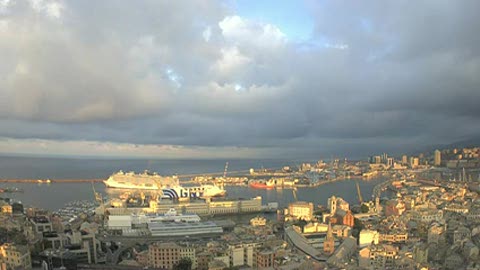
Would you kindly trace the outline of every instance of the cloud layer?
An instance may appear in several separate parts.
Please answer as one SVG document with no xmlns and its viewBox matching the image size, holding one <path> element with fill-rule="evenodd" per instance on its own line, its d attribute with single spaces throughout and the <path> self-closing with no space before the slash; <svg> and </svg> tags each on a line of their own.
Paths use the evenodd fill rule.
<svg viewBox="0 0 480 270">
<path fill-rule="evenodd" d="M 140 145 L 145 148 L 132 147 L 131 153 L 155 156 L 148 145 L 201 149 L 206 156 L 221 149 L 228 149 L 224 155 L 238 156 L 253 155 L 268 156 L 289 155 L 296 158 L 326 157 L 332 154 L 352 156 L 366 155 L 378 151 L 408 151 L 426 144 L 446 143 L 480 134 L 480 37 L 478 33 L 480 2 L 425 1 L 413 4 L 406 2 L 353 3 L 346 1 L 305 2 L 316 24 L 309 40 L 295 40 L 271 22 L 239 16 L 231 2 L 195 1 L 99 1 L 93 2 L 49 0 L 0 0 L 0 135 L 5 141 L 28 145 L 47 141 L 71 150 L 71 154 L 85 154 L 89 142 L 110 145 L 111 154 L 128 155 L 128 151 L 116 152 L 117 146 Z M 231 149 L 247 149 L 242 154 Z M 11 148 L 0 152 L 17 152 Z"/>
</svg>

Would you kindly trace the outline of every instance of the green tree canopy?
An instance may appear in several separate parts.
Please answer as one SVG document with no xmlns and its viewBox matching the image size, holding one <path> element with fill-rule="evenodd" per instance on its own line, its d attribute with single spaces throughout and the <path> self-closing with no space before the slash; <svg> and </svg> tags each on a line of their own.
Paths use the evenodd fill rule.
<svg viewBox="0 0 480 270">
<path fill-rule="evenodd" d="M 181 258 L 179 262 L 173 266 L 173 270 L 191 270 L 192 268 L 192 262 L 190 258 L 186 257 L 182 258 Z"/>
</svg>

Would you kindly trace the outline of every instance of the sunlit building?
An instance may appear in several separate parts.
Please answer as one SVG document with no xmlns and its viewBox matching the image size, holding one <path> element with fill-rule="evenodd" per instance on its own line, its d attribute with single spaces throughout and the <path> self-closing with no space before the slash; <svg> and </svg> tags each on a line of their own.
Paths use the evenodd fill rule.
<svg viewBox="0 0 480 270">
<path fill-rule="evenodd" d="M 256 265 L 257 269 L 264 269 L 269 268 L 269 269 L 274 267 L 275 254 L 273 251 L 269 250 L 258 250 L 256 254 Z"/>
<path fill-rule="evenodd" d="M 0 246 L 0 269 L 32 269 L 31 257 L 30 252 L 26 246 L 17 245 L 8 243 L 6 243 Z"/>
<path fill-rule="evenodd" d="M 314 208 L 313 203 L 309 202 L 296 202 L 294 203 L 290 203 L 288 209 L 289 216 L 295 219 L 302 219 L 308 221 L 312 220 L 313 216 L 313 210 Z"/>
<path fill-rule="evenodd" d="M 435 150 L 434 155 L 434 165 L 436 166 L 440 166 L 441 164 L 441 152 L 439 150 Z"/>
<path fill-rule="evenodd" d="M 359 253 L 359 266 L 365 269 L 370 269 L 374 270 L 379 269 L 390 269 L 395 266 L 395 262 L 397 258 L 398 250 L 394 246 L 386 244 L 382 244 L 378 245 L 371 245 L 360 250 Z"/>
<path fill-rule="evenodd" d="M 192 263 L 192 269 L 196 268 L 195 248 L 188 246 L 181 246 L 172 242 L 167 243 L 156 243 L 149 246 L 148 253 L 148 262 L 149 266 L 156 268 L 167 269 L 171 269 L 183 258 L 189 258 Z"/>
</svg>

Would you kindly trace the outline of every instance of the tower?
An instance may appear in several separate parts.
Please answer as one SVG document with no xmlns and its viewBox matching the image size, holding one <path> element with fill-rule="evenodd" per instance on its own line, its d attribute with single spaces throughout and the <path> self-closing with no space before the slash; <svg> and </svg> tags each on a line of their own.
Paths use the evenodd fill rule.
<svg viewBox="0 0 480 270">
<path fill-rule="evenodd" d="M 330 255 L 334 252 L 335 248 L 334 244 L 335 244 L 332 227 L 330 221 L 329 223 L 327 233 L 327 235 L 324 242 L 324 252 L 329 255 Z"/>
<path fill-rule="evenodd" d="M 375 199 L 375 207 L 376 213 L 380 214 L 380 213 L 382 209 L 381 208 L 380 202 L 380 198 L 378 195 Z"/>
<path fill-rule="evenodd" d="M 441 152 L 437 149 L 436 151 L 435 149 L 434 156 L 434 165 L 436 166 L 440 166 L 441 164 Z"/>
<path fill-rule="evenodd" d="M 403 155 L 402 158 L 402 164 L 404 165 L 408 164 L 408 159 L 407 155 Z"/>
<path fill-rule="evenodd" d="M 329 202 L 330 214 L 334 215 L 336 213 L 337 207 L 337 198 L 334 196 L 333 196 L 329 198 Z"/>
</svg>

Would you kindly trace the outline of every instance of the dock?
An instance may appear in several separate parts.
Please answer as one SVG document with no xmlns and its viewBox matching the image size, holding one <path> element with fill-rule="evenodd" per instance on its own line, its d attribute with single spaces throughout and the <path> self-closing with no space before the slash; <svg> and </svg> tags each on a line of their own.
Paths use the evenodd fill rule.
<svg viewBox="0 0 480 270">
<path fill-rule="evenodd" d="M 86 183 L 97 182 L 101 182 L 105 179 L 0 179 L 1 184 L 2 183 L 35 183 L 39 184 L 58 183 Z"/>
</svg>

